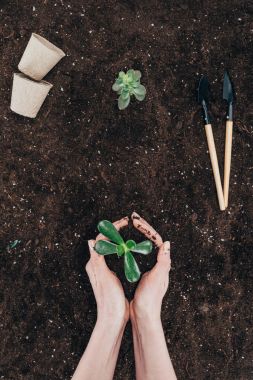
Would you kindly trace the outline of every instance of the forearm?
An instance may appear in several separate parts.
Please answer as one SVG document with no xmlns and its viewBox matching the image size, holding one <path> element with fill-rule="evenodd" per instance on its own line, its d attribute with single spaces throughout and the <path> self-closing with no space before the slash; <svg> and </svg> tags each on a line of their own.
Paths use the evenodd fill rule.
<svg viewBox="0 0 253 380">
<path fill-rule="evenodd" d="M 134 347 L 136 367 L 136 380 L 176 380 L 176 376 L 171 361 L 167 347 L 163 330 L 162 324 L 160 320 L 149 322 L 144 320 L 140 322 L 132 320 Z"/>
<path fill-rule="evenodd" d="M 125 323 L 120 326 L 109 323 L 106 321 L 98 320 L 96 324 L 87 347 L 84 353 L 72 378 L 72 380 L 112 380 L 123 334 L 125 326 Z"/>
</svg>

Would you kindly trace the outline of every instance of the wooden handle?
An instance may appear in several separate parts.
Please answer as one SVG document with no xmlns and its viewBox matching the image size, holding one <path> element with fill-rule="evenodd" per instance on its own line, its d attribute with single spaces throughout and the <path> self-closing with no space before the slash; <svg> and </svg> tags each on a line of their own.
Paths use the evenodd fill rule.
<svg viewBox="0 0 253 380">
<path fill-rule="evenodd" d="M 230 176 L 231 163 L 232 145 L 233 124 L 233 121 L 227 120 L 226 125 L 226 132 L 225 149 L 224 170 L 224 197 L 225 207 L 229 206 L 228 205 L 229 186 Z"/>
<path fill-rule="evenodd" d="M 216 150 L 214 140 L 211 123 L 210 124 L 205 125 L 205 127 L 210 157 L 215 181 L 217 193 L 219 204 L 220 210 L 225 210 L 225 206 L 223 193 L 221 181 L 219 168 Z"/>
</svg>

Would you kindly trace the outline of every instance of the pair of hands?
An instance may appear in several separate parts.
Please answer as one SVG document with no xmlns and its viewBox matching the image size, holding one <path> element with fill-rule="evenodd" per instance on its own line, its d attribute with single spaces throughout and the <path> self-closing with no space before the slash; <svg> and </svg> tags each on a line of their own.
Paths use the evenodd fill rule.
<svg viewBox="0 0 253 380">
<path fill-rule="evenodd" d="M 96 241 L 106 238 L 100 233 L 95 240 L 89 240 L 90 258 L 86 266 L 86 270 L 90 280 L 97 304 L 98 319 L 106 324 L 111 323 L 116 324 L 120 327 L 126 324 L 130 317 L 132 321 L 142 321 L 156 322 L 160 320 L 161 307 L 163 298 L 167 290 L 169 281 L 169 273 L 171 265 L 170 256 L 170 242 L 164 242 L 159 234 L 143 219 L 137 213 L 133 213 L 131 217 L 134 227 L 144 234 L 148 239 L 152 240 L 159 249 L 156 265 L 148 272 L 143 275 L 139 283 L 135 293 L 134 299 L 129 303 L 125 296 L 123 288 L 119 279 L 108 267 L 103 256 L 97 254 L 94 248 Z M 113 223 L 118 230 L 128 225 L 130 219 L 127 217 Z"/>
</svg>

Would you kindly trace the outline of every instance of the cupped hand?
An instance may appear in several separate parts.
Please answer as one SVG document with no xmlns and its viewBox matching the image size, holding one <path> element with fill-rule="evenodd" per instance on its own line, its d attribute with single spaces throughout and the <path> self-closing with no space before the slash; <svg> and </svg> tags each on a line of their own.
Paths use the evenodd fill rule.
<svg viewBox="0 0 253 380">
<path fill-rule="evenodd" d="M 133 213 L 132 218 L 134 226 L 148 238 L 154 242 L 159 248 L 156 265 L 152 269 L 152 270 L 144 274 L 141 279 L 136 290 L 134 298 L 130 304 L 130 316 L 132 320 L 141 322 L 142 320 L 146 322 L 159 321 L 161 312 L 162 301 L 168 288 L 169 280 L 169 272 L 171 267 L 170 252 L 170 242 L 167 241 L 163 243 L 161 236 L 142 218 L 137 213 Z"/>
<path fill-rule="evenodd" d="M 100 233 L 95 240 L 89 240 L 90 258 L 86 266 L 86 270 L 90 280 L 93 290 L 97 305 L 98 320 L 102 321 L 107 324 L 112 323 L 120 326 L 125 324 L 129 318 L 129 303 L 125 296 L 123 288 L 119 279 L 108 267 L 105 261 L 104 256 L 97 254 L 94 248 L 96 241 L 103 239 L 107 239 Z M 113 223 L 118 230 L 128 225 L 129 220 L 127 217 Z"/>
</svg>

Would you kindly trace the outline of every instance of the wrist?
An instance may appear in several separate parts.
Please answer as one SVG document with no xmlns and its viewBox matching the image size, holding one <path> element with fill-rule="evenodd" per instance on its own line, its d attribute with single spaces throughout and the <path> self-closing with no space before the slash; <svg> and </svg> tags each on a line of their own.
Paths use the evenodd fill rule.
<svg viewBox="0 0 253 380">
<path fill-rule="evenodd" d="M 129 305 L 128 301 L 125 301 L 125 303 L 124 307 L 114 308 L 110 307 L 108 310 L 108 308 L 98 307 L 97 312 L 97 322 L 101 325 L 111 327 L 114 329 L 117 328 L 122 329 L 126 324 L 129 319 Z"/>
<path fill-rule="evenodd" d="M 162 329 L 162 323 L 160 318 L 154 319 L 149 319 L 131 318 L 132 327 L 143 333 L 145 333 L 152 334 L 150 333 L 155 332 L 159 329 Z"/>
<path fill-rule="evenodd" d="M 151 327 L 149 328 L 156 328 L 162 324 L 160 312 L 157 312 L 157 313 L 153 310 L 149 312 L 147 311 L 141 311 L 136 308 L 133 300 L 130 306 L 130 315 L 131 323 L 134 325 L 142 327 L 149 326 Z"/>
<path fill-rule="evenodd" d="M 107 315 L 98 314 L 96 325 L 97 327 L 98 328 L 102 330 L 107 330 L 111 335 L 111 333 L 115 333 L 117 334 L 121 332 L 125 328 L 127 321 L 125 318 L 116 318 L 110 317 Z"/>
</svg>

